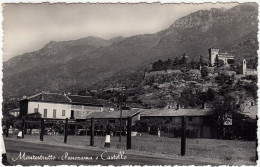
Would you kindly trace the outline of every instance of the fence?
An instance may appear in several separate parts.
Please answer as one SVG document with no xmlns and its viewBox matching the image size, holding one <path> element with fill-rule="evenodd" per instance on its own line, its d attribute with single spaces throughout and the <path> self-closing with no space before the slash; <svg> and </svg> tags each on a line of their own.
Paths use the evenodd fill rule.
<svg viewBox="0 0 260 167">
<path fill-rule="evenodd" d="M 110 147 L 120 149 L 131 149 L 143 152 L 164 154 L 169 155 L 182 155 L 207 157 L 218 158 L 229 157 L 231 156 L 230 152 L 240 152 L 242 149 L 244 154 L 248 159 L 255 157 L 254 148 L 254 142 L 234 140 L 218 140 L 214 139 L 210 140 L 198 139 L 190 139 L 185 137 L 188 136 L 188 131 L 186 131 L 186 118 L 182 116 L 182 124 L 180 133 L 182 137 L 170 137 L 163 134 L 162 129 L 153 129 L 158 132 L 152 135 L 145 132 L 140 133 L 139 130 L 136 135 L 135 127 L 131 125 L 131 118 L 128 118 L 127 125 L 126 127 L 122 126 L 121 133 L 121 143 L 120 140 L 120 130 L 117 125 L 110 124 L 105 126 L 100 124 L 98 119 L 89 119 L 81 122 L 77 122 L 70 120 L 57 120 L 55 121 L 43 119 L 39 120 L 16 120 L 16 122 L 6 123 L 12 126 L 11 130 L 6 128 L 5 132 L 12 132 L 16 131 L 16 133 L 4 133 L 8 137 L 16 137 L 18 131 L 24 131 L 23 136 L 26 140 L 41 141 L 48 143 L 57 144 L 63 143 L 69 145 L 91 146 L 104 148 L 107 141 L 105 136 L 110 135 Z M 204 154 L 206 150 L 208 154 Z M 234 155 L 234 160 L 237 155 Z M 171 133 L 169 130 L 167 133 Z"/>
<path fill-rule="evenodd" d="M 92 118 L 81 122 L 77 122 L 73 120 L 51 120 L 42 118 L 38 120 L 24 120 L 26 119 L 19 120 L 15 120 L 11 125 L 7 120 L 6 124 L 6 128 L 4 129 L 4 133 L 7 138 L 10 134 L 14 138 L 19 132 L 23 132 L 21 138 L 24 138 L 24 134 L 28 137 L 34 136 L 38 136 L 40 141 L 44 141 L 45 137 L 48 137 L 53 136 L 53 140 L 57 140 L 62 143 L 61 139 L 63 136 L 63 143 L 67 143 L 71 136 L 74 141 L 76 136 L 88 136 L 89 140 L 89 146 L 104 146 L 104 142 L 106 135 L 110 135 L 114 141 L 116 137 L 121 141 L 121 137 L 126 139 L 123 140 L 127 143 L 122 146 L 125 146 L 125 149 L 131 149 L 131 125 L 132 119 L 130 116 L 128 119 L 128 125 L 121 128 L 117 125 L 109 124 L 105 126 L 97 123 L 96 119 Z M 86 139 L 86 144 L 88 141 Z"/>
</svg>

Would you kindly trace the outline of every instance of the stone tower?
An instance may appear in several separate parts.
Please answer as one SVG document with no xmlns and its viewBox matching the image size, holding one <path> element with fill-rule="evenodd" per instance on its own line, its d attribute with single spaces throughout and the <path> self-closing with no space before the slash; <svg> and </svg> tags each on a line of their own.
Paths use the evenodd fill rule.
<svg viewBox="0 0 260 167">
<path fill-rule="evenodd" d="M 247 60 L 243 59 L 242 72 L 243 75 L 245 75 L 247 71 L 246 62 L 246 61 Z"/>
<path fill-rule="evenodd" d="M 215 64 L 216 58 L 219 52 L 219 49 L 214 48 L 210 48 L 209 51 L 209 60 L 210 66 L 214 66 Z"/>
</svg>

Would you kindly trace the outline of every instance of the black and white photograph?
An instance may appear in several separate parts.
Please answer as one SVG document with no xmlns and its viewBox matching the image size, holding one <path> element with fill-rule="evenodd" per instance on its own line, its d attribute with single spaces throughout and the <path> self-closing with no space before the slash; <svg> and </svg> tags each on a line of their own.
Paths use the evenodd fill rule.
<svg viewBox="0 0 260 167">
<path fill-rule="evenodd" d="M 143 3 L 32 3 L 2 3 L 2 86 L 1 148 L 2 154 L 2 164 L 6 166 L 83 165 L 119 166 L 128 165 L 151 166 L 155 165 L 202 166 L 207 165 L 218 166 L 222 165 L 257 166 L 258 158 L 258 139 L 257 135 L 258 107 L 258 48 L 259 3 L 255 2 L 234 2 L 200 3 Z"/>
</svg>

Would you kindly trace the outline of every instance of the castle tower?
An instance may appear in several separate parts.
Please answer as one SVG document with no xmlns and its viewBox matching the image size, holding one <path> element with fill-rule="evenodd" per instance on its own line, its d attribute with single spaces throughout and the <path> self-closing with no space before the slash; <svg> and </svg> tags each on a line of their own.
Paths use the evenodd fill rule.
<svg viewBox="0 0 260 167">
<path fill-rule="evenodd" d="M 243 75 L 245 75 L 247 71 L 246 62 L 246 61 L 247 60 L 243 59 L 242 72 Z"/>
<path fill-rule="evenodd" d="M 209 58 L 210 66 L 214 66 L 216 59 L 217 56 L 219 52 L 219 49 L 214 48 L 210 48 L 209 51 Z"/>
</svg>

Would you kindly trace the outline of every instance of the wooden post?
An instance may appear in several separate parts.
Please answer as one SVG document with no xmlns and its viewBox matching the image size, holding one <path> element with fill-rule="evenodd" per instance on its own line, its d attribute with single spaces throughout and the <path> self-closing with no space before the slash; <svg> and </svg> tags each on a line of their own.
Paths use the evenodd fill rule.
<svg viewBox="0 0 260 167">
<path fill-rule="evenodd" d="M 94 119 L 95 118 L 91 117 L 91 121 L 90 134 L 90 146 L 94 146 Z"/>
<path fill-rule="evenodd" d="M 123 141 L 122 140 L 121 137 L 122 139 L 122 131 L 121 133 L 122 129 L 122 101 L 121 99 L 120 110 L 120 119 L 119 132 L 119 142 Z"/>
<path fill-rule="evenodd" d="M 43 141 L 44 129 L 44 120 L 45 119 L 41 118 L 41 128 L 40 137 L 40 141 Z"/>
<path fill-rule="evenodd" d="M 182 118 L 182 129 L 181 144 L 181 156 L 184 156 L 186 152 L 186 118 L 184 115 Z"/>
<path fill-rule="evenodd" d="M 9 126 L 9 120 L 7 120 L 6 123 L 6 137 L 8 137 L 9 133 L 9 128 L 10 124 Z"/>
<path fill-rule="evenodd" d="M 22 123 L 22 138 L 24 138 L 24 135 L 25 131 L 24 133 L 25 129 L 25 118 L 23 118 Z"/>
<path fill-rule="evenodd" d="M 132 117 L 128 117 L 127 132 L 127 149 L 131 149 L 131 131 L 132 121 Z"/>
<path fill-rule="evenodd" d="M 77 125 L 75 123 L 75 137 L 77 134 Z"/>
<path fill-rule="evenodd" d="M 25 136 L 27 134 L 27 130 L 28 122 L 25 122 L 24 131 Z"/>
<path fill-rule="evenodd" d="M 64 143 L 67 143 L 68 129 L 68 119 L 67 117 L 65 122 L 64 129 Z"/>
</svg>

